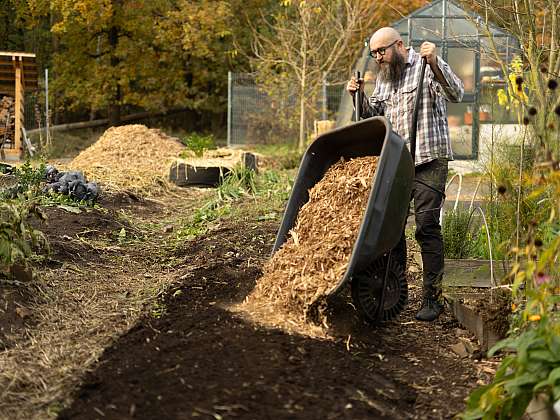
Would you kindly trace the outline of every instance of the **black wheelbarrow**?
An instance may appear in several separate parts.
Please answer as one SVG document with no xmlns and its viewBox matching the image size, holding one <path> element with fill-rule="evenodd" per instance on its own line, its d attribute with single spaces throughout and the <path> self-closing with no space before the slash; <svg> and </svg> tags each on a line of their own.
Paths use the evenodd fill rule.
<svg viewBox="0 0 560 420">
<path fill-rule="evenodd" d="M 361 315 L 369 321 L 388 320 L 396 316 L 405 306 L 407 299 L 407 284 L 403 269 L 390 255 L 391 250 L 397 245 L 401 237 L 407 217 L 411 193 L 414 170 L 412 157 L 405 143 L 391 128 L 389 121 L 383 117 L 373 117 L 321 135 L 310 145 L 303 157 L 282 221 L 273 250 L 275 252 L 283 245 L 296 221 L 299 210 L 309 199 L 308 190 L 322 179 L 329 167 L 343 158 L 347 160 L 354 158 L 368 156 L 379 156 L 378 166 L 372 181 L 373 185 L 345 275 L 328 295 L 333 296 L 342 290 L 350 282 L 354 304 Z"/>
<path fill-rule="evenodd" d="M 377 169 L 372 180 L 373 185 L 346 272 L 341 280 L 329 292 L 327 300 L 339 293 L 347 284 L 351 285 L 352 299 L 357 310 L 362 317 L 371 322 L 387 321 L 397 316 L 406 305 L 408 297 L 408 286 L 403 267 L 391 256 L 391 252 L 397 245 L 403 234 L 408 213 L 415 170 L 414 157 L 418 111 L 421 97 L 417 96 L 415 104 L 410 152 L 402 138 L 392 131 L 390 122 L 384 117 L 375 117 L 360 121 L 360 108 L 356 107 L 356 123 L 331 131 L 320 136 L 311 144 L 303 156 L 273 249 L 273 254 L 284 244 L 301 208 L 309 199 L 308 191 L 321 180 L 329 167 L 343 158 L 347 160 L 358 157 L 379 156 Z M 426 63 L 424 59 L 418 88 L 419 96 L 422 91 L 422 84 Z M 360 96 L 356 93 L 357 103 L 361 105 Z"/>
</svg>

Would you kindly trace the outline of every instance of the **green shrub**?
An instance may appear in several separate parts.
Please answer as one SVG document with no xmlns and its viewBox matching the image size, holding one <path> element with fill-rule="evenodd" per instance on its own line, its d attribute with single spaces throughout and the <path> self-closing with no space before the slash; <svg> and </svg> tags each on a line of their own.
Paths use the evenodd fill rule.
<svg viewBox="0 0 560 420">
<path fill-rule="evenodd" d="M 183 143 L 190 151 L 194 152 L 196 156 L 201 157 L 203 156 L 205 150 L 210 150 L 216 148 L 215 140 L 212 134 L 207 135 L 203 135 L 195 132 L 183 138 Z"/>
<path fill-rule="evenodd" d="M 442 232 L 444 247 L 444 256 L 447 258 L 459 259 L 464 258 L 471 257 L 471 244 L 474 239 L 470 225 L 469 227 L 470 217 L 470 210 L 459 207 L 457 209 L 444 213 L 442 227 Z"/>
<path fill-rule="evenodd" d="M 43 249 L 48 250 L 48 244 L 46 238 L 43 233 L 31 227 L 28 222 L 28 218 L 33 215 L 44 220 L 44 216 L 36 204 L 25 201 L 0 201 L 0 273 L 5 275 L 9 273 L 12 266 L 16 264 L 26 264 L 28 259 L 34 255 L 34 251 L 38 249 Z"/>
</svg>

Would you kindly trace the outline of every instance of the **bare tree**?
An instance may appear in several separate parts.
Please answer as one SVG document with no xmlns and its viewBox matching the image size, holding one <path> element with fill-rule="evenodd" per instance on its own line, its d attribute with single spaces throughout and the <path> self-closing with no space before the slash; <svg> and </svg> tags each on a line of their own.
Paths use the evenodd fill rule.
<svg viewBox="0 0 560 420">
<path fill-rule="evenodd" d="M 371 0 L 284 0 L 276 14 L 270 17 L 262 16 L 263 25 L 259 27 L 252 25 L 253 39 L 254 66 L 258 73 L 260 82 L 271 92 L 287 95 L 287 91 L 296 87 L 299 113 L 299 129 L 298 150 L 305 148 L 307 112 L 313 113 L 315 109 L 315 101 L 325 75 L 336 78 L 347 77 L 350 69 L 356 58 L 356 46 L 362 44 L 364 40 L 383 19 L 387 13 L 394 13 L 392 8 L 385 7 L 388 1 L 375 2 Z"/>
</svg>

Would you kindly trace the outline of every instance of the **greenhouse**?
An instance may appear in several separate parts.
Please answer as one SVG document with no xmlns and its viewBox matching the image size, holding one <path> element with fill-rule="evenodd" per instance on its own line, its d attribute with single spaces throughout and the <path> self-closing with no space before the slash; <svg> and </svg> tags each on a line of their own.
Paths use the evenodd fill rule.
<svg viewBox="0 0 560 420">
<path fill-rule="evenodd" d="M 515 132 L 517 127 L 510 113 L 498 104 L 498 94 L 500 89 L 505 89 L 506 85 L 500 60 L 496 60 L 496 51 L 503 63 L 509 64 L 519 52 L 518 43 L 514 37 L 494 26 L 485 24 L 481 17 L 465 10 L 449 0 L 439 0 L 431 3 L 396 22 L 392 26 L 399 31 L 405 44 L 418 50 L 423 41 L 430 41 L 437 45 L 438 53 L 464 82 L 465 92 L 462 103 L 448 103 L 448 119 L 453 150 L 456 159 L 478 159 L 481 148 L 481 144 L 496 133 L 508 133 Z M 367 42 L 356 68 L 364 75 L 366 92 L 371 93 L 374 87 L 373 60 L 368 54 Z M 337 125 L 342 125 L 351 119 L 351 111 L 352 105 L 349 98 L 344 98 L 341 104 Z"/>
</svg>

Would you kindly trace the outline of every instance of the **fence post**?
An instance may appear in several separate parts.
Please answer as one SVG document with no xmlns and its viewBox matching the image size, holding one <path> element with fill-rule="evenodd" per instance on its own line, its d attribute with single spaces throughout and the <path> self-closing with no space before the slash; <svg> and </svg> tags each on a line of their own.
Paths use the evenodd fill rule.
<svg viewBox="0 0 560 420">
<path fill-rule="evenodd" d="M 231 147 L 232 122 L 232 72 L 228 70 L 228 95 L 227 118 L 227 147 Z"/>
<path fill-rule="evenodd" d="M 48 68 L 45 68 L 45 116 L 46 138 L 46 146 L 50 146 L 49 124 L 49 86 L 48 88 L 49 79 Z"/>
<path fill-rule="evenodd" d="M 327 94 L 327 89 L 326 72 L 323 73 L 322 86 L 322 120 L 327 120 L 327 99 L 328 101 Z"/>
</svg>

